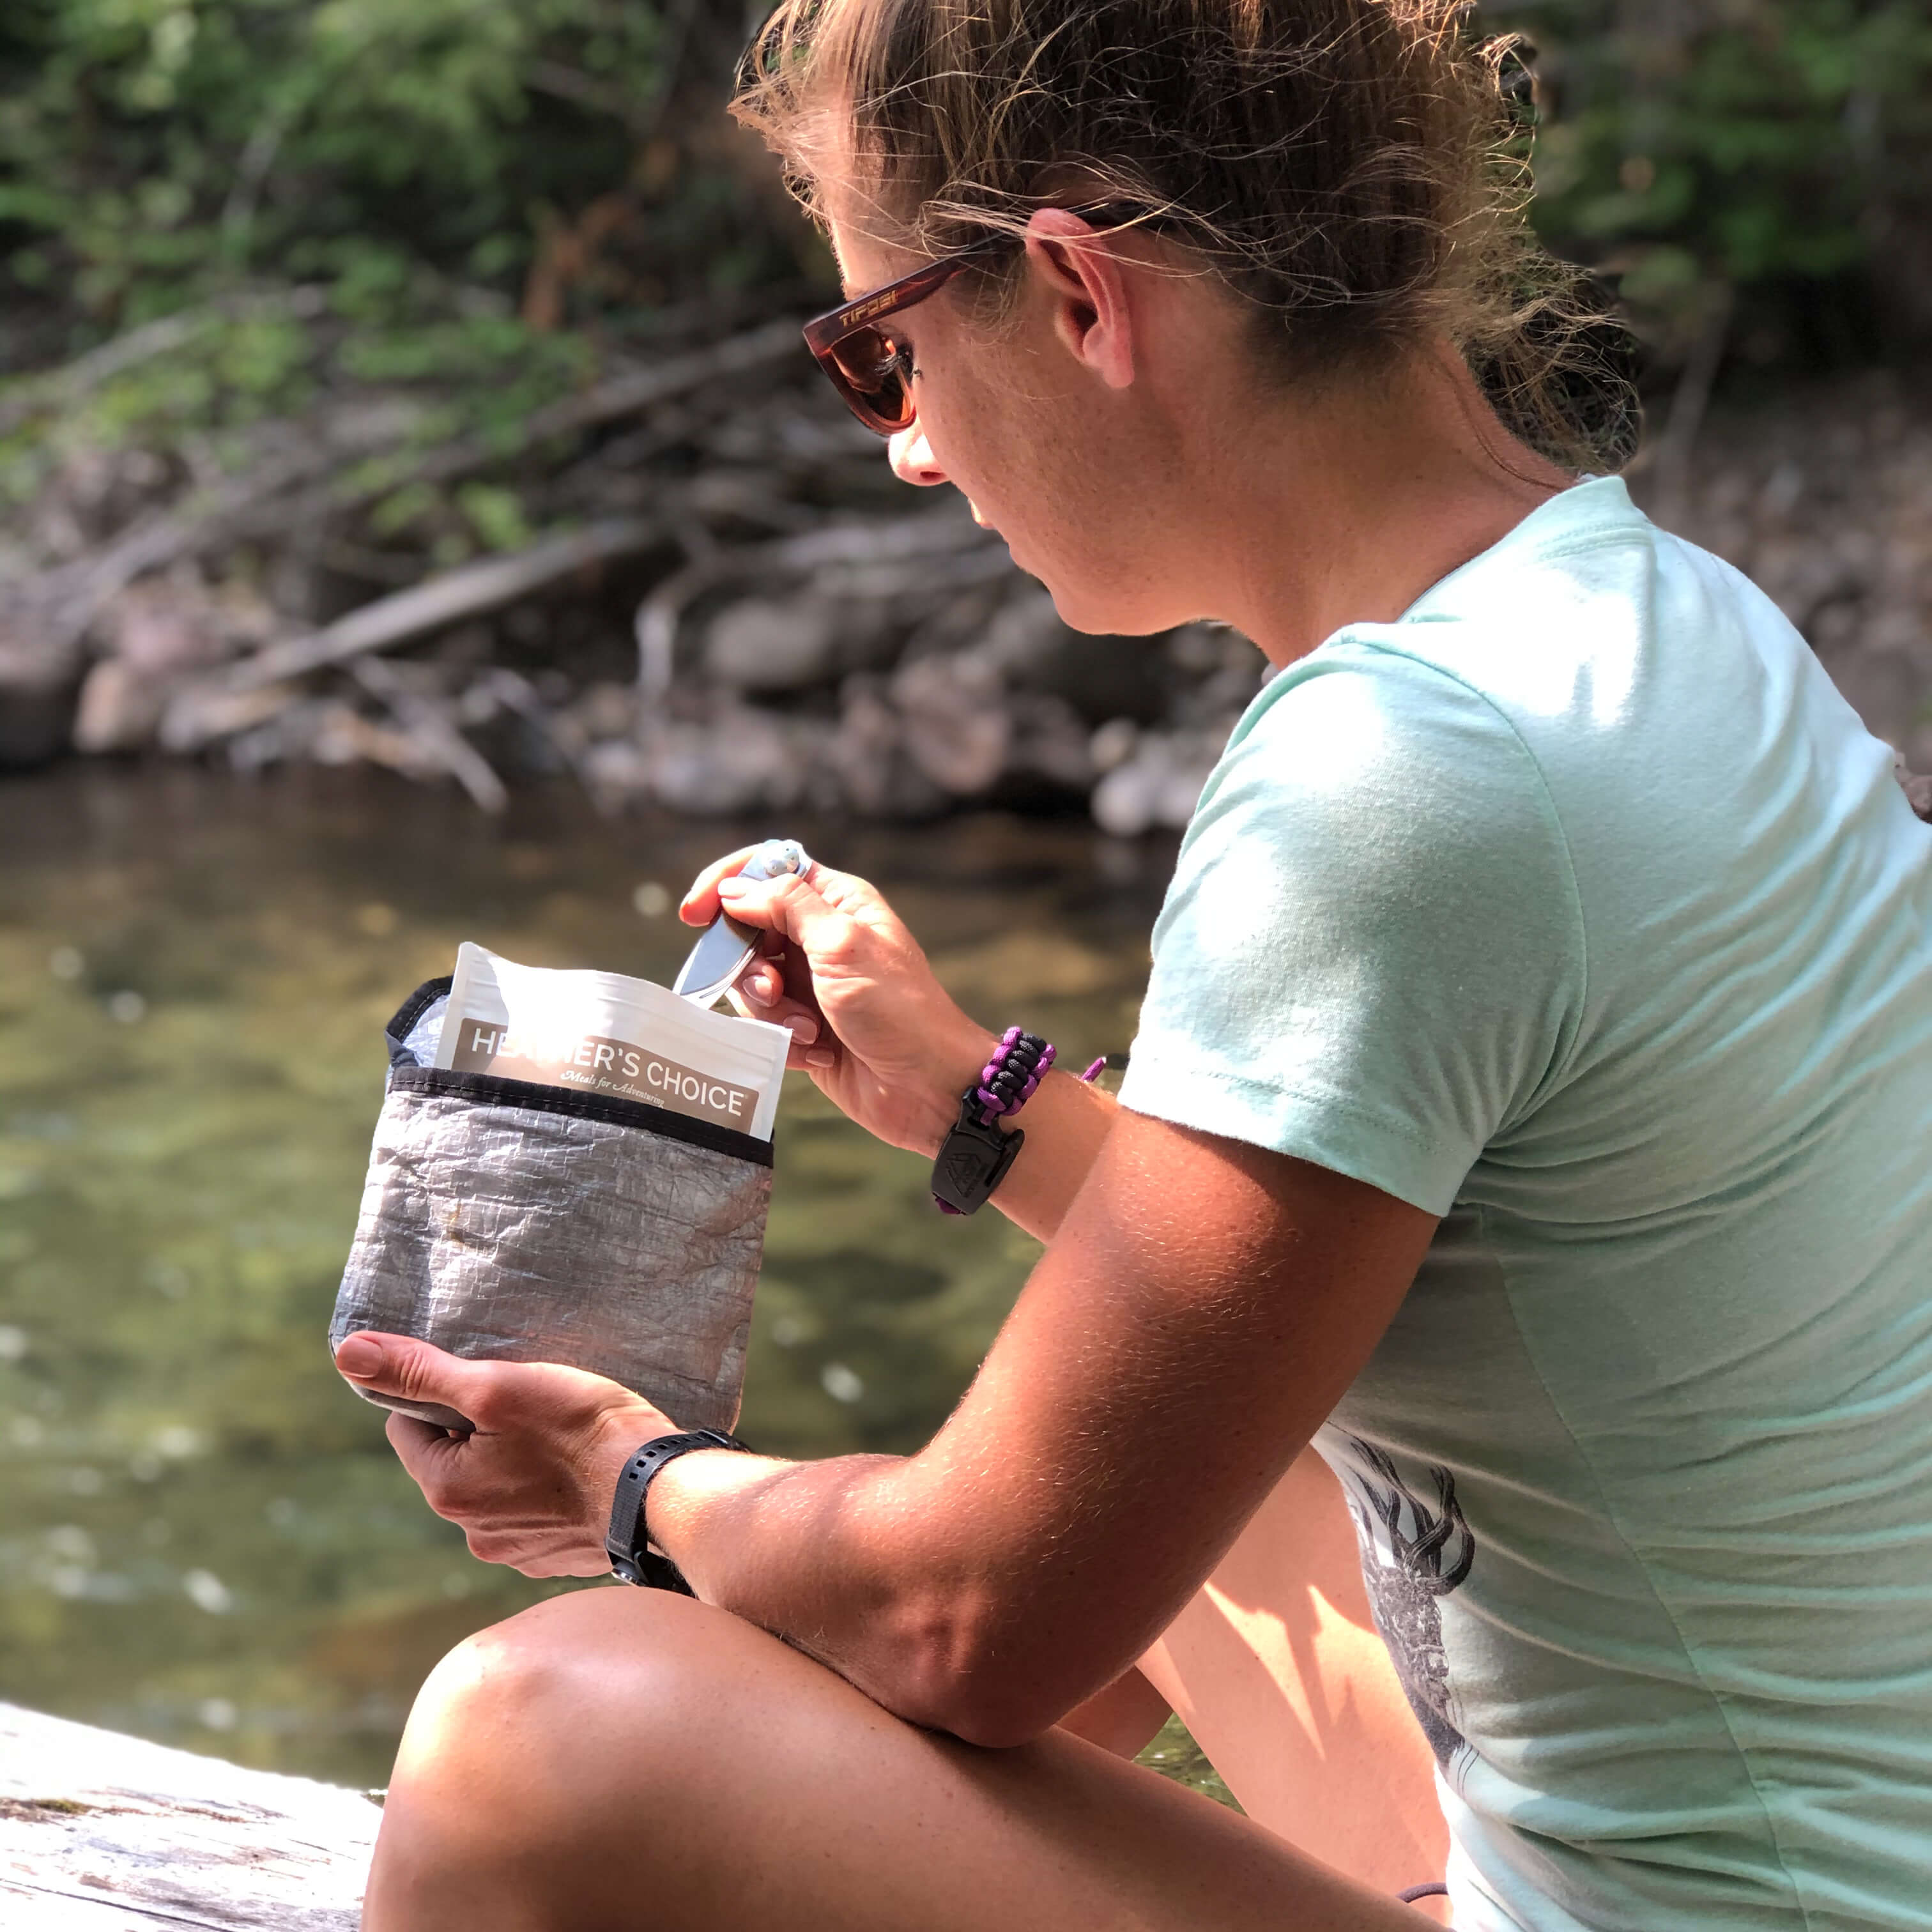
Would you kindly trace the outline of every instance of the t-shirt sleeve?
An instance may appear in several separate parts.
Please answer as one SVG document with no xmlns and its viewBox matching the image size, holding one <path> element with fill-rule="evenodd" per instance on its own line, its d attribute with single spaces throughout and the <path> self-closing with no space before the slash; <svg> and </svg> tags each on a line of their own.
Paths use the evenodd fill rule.
<svg viewBox="0 0 1932 1932">
<path fill-rule="evenodd" d="M 1133 1111 L 1288 1154 L 1357 1178 L 1434 1214 L 1446 1213 L 1486 1145 L 1530 1110 L 1554 1078 L 1581 1019 L 1585 971 L 1582 919 L 1565 844 L 1538 764 L 1512 724 L 1480 694 L 1447 674 L 1385 649 L 1340 641 L 1281 674 L 1244 719 L 1202 795 L 1154 934 L 1153 971 L 1120 1098 Z"/>
</svg>

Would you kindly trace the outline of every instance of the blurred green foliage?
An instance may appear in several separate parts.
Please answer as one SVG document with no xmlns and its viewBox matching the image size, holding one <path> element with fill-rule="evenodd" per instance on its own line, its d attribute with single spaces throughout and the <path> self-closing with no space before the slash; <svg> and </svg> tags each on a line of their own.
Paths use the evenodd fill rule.
<svg viewBox="0 0 1932 1932">
<path fill-rule="evenodd" d="M 582 343 L 559 352 L 559 336 L 622 330 L 665 308 L 797 274 L 801 240 L 752 182 L 717 110 L 743 23 L 716 0 L 9 0 L 0 9 L 0 375 L 51 368 L 159 317 L 206 309 L 206 325 L 127 378 L 90 386 L 86 434 L 175 433 L 299 410 L 316 384 L 428 387 L 455 398 L 463 428 L 482 433 L 582 379 L 596 356 Z M 503 505 L 470 506 L 491 542 L 514 535 Z"/>
<path fill-rule="evenodd" d="M 368 382 L 436 381 L 486 397 L 529 359 L 532 336 L 617 329 L 666 305 L 797 276 L 810 246 L 760 158 L 728 134 L 718 110 L 747 20 L 742 0 L 8 0 L 0 12 L 0 373 L 52 366 L 152 319 L 248 288 L 313 289 L 343 323 L 334 370 Z M 1737 296 L 1736 339 L 1786 362 L 1867 352 L 1932 319 L 1932 18 L 1922 0 L 1484 0 L 1480 27 L 1523 31 L 1538 46 L 1540 222 L 1554 244 L 1616 272 L 1668 359 L 1695 331 L 1713 286 Z M 170 408 L 191 413 L 286 406 L 316 372 L 304 330 L 256 314 L 200 340 L 192 380 L 169 385 Z"/>
<path fill-rule="evenodd" d="M 1868 356 L 1932 324 L 1932 12 L 1922 0 L 1485 0 L 1483 26 L 1522 32 L 1538 50 L 1537 222 L 1558 251 L 1602 266 L 1667 358 L 1734 302 L 1733 336 L 1751 360 L 1801 365 Z"/>
<path fill-rule="evenodd" d="M 134 325 L 238 276 L 255 274 L 338 285 L 352 305 L 382 305 L 425 270 L 484 287 L 514 287 L 547 226 L 626 182 L 674 77 L 664 14 L 635 0 L 11 0 L 0 16 L 0 219 L 6 221 L 5 274 L 20 293 L 56 290 L 76 316 L 105 326 Z M 688 178 L 683 192 L 707 200 L 706 184 Z"/>
<path fill-rule="evenodd" d="M 613 349 L 647 340 L 692 307 L 742 306 L 746 292 L 797 277 L 813 246 L 753 145 L 736 138 L 719 111 L 744 26 L 734 0 L 6 0 L 0 7 L 0 505 L 29 502 L 77 453 L 140 445 L 202 481 L 259 463 L 258 427 L 360 397 L 404 409 L 402 430 L 343 480 L 352 497 L 374 500 L 374 535 L 457 561 L 472 550 L 514 549 L 532 534 L 518 495 L 485 482 L 453 493 L 410 484 L 421 454 L 461 437 L 508 446 L 532 411 L 591 380 Z"/>
</svg>

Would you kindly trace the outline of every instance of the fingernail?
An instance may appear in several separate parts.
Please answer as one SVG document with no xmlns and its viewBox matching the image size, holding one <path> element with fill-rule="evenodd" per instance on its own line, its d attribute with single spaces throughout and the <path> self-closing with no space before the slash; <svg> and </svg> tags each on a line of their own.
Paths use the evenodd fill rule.
<svg viewBox="0 0 1932 1932">
<path fill-rule="evenodd" d="M 784 1022 L 796 1042 L 801 1046 L 808 1046 L 819 1038 L 819 1029 L 816 1022 L 810 1015 L 793 1015 Z"/>
<path fill-rule="evenodd" d="M 815 1068 L 829 1068 L 835 1063 L 836 1055 L 830 1049 L 821 1047 L 807 1051 L 803 1056 L 807 1064 Z"/>
<path fill-rule="evenodd" d="M 334 1358 L 338 1370 L 346 1375 L 366 1379 L 381 1372 L 384 1354 L 380 1344 L 365 1336 L 353 1336 L 344 1340 Z"/>
<path fill-rule="evenodd" d="M 716 889 L 721 897 L 739 897 L 750 890 L 752 883 L 737 875 L 730 875 L 718 881 Z"/>
</svg>

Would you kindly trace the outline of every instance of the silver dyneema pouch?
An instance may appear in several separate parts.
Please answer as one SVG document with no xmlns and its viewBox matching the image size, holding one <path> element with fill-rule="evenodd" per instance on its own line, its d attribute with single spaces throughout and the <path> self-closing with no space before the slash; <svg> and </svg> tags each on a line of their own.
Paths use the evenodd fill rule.
<svg viewBox="0 0 1932 1932">
<path fill-rule="evenodd" d="M 680 1429 L 732 1428 L 740 1406 L 747 1336 L 768 1208 L 772 1150 L 769 1139 L 637 1100 L 434 1065 L 452 984 L 446 977 L 421 987 L 388 1024 L 391 1069 L 354 1240 L 329 1329 L 331 1348 L 358 1329 L 412 1335 L 464 1358 L 566 1363 L 621 1382 L 662 1408 Z M 358 1393 L 439 1426 L 467 1428 L 467 1419 L 440 1406 Z"/>
</svg>

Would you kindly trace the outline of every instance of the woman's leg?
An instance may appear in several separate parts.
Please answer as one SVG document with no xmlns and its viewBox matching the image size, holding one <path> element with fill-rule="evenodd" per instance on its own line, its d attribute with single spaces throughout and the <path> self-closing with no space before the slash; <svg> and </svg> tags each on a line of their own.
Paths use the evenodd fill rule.
<svg viewBox="0 0 1932 1932">
<path fill-rule="evenodd" d="M 1258 1826 L 1064 1732 L 1014 1750 L 984 1750 L 902 1724 L 824 1667 L 731 1616 L 682 1598 L 612 1587 L 555 1600 L 471 1640 L 437 1668 L 420 1696 L 398 1758 L 370 1879 L 365 1932 L 1412 1932 L 1420 1915 L 1319 1865 Z"/>
<path fill-rule="evenodd" d="M 1201 1590 L 1141 1663 L 1142 1672 L 1167 1698 L 1250 1816 L 1378 1889 L 1393 1891 L 1443 1876 L 1448 1852 L 1448 1832 L 1435 1792 L 1433 1758 L 1372 1622 L 1361 1577 L 1354 1531 L 1338 1482 L 1312 1449 L 1300 1457 Z"/>
</svg>

